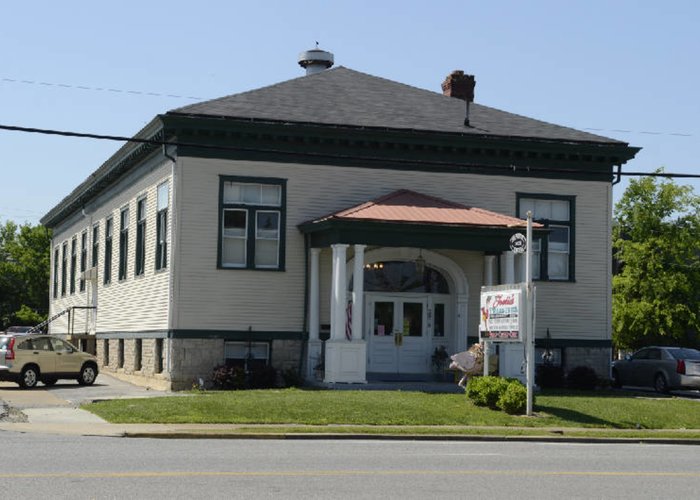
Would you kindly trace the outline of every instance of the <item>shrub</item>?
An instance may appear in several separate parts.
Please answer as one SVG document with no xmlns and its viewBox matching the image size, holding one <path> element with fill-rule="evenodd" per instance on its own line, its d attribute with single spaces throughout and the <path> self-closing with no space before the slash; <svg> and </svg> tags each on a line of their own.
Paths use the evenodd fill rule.
<svg viewBox="0 0 700 500">
<path fill-rule="evenodd" d="M 527 407 L 527 389 L 517 380 L 510 380 L 505 387 L 505 389 L 497 401 L 497 407 L 511 415 L 518 414 L 525 414 Z"/>
<path fill-rule="evenodd" d="M 266 365 L 264 366 L 254 367 L 251 373 L 250 379 L 249 388 L 260 389 L 277 387 L 277 371 L 272 366 Z"/>
<path fill-rule="evenodd" d="M 573 389 L 590 390 L 594 390 L 598 382 L 598 378 L 594 370 L 587 366 L 577 366 L 568 373 L 567 380 L 568 386 Z"/>
<path fill-rule="evenodd" d="M 542 388 L 562 388 L 564 385 L 564 372 L 563 367 L 545 364 L 537 366 L 535 381 L 538 386 Z"/>
<path fill-rule="evenodd" d="M 300 387 L 303 383 L 303 377 L 299 373 L 298 369 L 288 368 L 282 372 L 282 376 L 284 387 Z"/>
<path fill-rule="evenodd" d="M 215 367 L 212 376 L 212 381 L 213 385 L 216 389 L 227 390 L 239 390 L 245 388 L 245 374 L 243 368 L 235 366 L 220 365 Z"/>
<path fill-rule="evenodd" d="M 467 384 L 466 391 L 466 395 L 476 406 L 486 406 L 493 409 L 498 408 L 497 403 L 502 394 L 508 385 L 508 381 L 500 377 L 492 376 L 481 376 L 470 378 Z"/>
</svg>

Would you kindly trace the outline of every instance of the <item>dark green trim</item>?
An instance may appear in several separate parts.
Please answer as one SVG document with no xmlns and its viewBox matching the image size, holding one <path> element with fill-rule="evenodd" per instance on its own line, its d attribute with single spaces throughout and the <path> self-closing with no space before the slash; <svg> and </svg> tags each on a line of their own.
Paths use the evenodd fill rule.
<svg viewBox="0 0 700 500">
<path fill-rule="evenodd" d="M 147 339 L 168 338 L 168 330 L 147 330 L 140 332 L 122 332 L 118 331 L 98 332 L 94 335 L 98 339 Z"/>
<path fill-rule="evenodd" d="M 296 340 L 303 340 L 305 336 L 303 332 L 260 331 L 254 331 L 244 330 L 240 331 L 232 330 L 198 330 L 182 329 L 180 330 L 172 330 L 170 333 L 170 338 L 177 339 L 208 339 L 206 338 L 240 341 L 249 341 Z"/>
<path fill-rule="evenodd" d="M 302 340 L 306 338 L 304 332 L 257 331 L 241 330 L 243 331 L 231 330 L 206 330 L 179 329 L 175 330 L 151 330 L 140 332 L 122 332 L 118 331 L 106 332 L 99 332 L 94 336 L 98 339 L 154 339 L 158 338 L 183 339 L 218 339 L 240 341 Z"/>
<path fill-rule="evenodd" d="M 516 192 L 516 204 L 515 211 L 516 217 L 519 217 L 520 205 L 521 199 L 562 200 L 569 202 L 569 221 L 534 219 L 532 220 L 544 224 L 546 229 L 551 225 L 569 226 L 569 277 L 565 280 L 543 277 L 548 272 L 548 239 L 542 236 L 540 266 L 540 271 L 541 277 L 535 281 L 560 282 L 575 282 L 576 258 L 575 246 L 576 236 L 576 196 L 572 195 L 559 195 L 548 193 L 532 193 Z"/>
<path fill-rule="evenodd" d="M 393 223 L 388 222 L 340 220 L 329 219 L 318 223 L 305 223 L 298 226 L 301 232 L 310 235 L 312 247 L 326 247 L 337 243 L 374 245 L 388 247 L 402 247 L 407 246 L 423 248 L 437 248 L 499 252 L 509 250 L 509 238 L 516 232 L 522 232 L 525 228 L 479 227 L 457 226 L 433 224 Z M 542 234 L 538 229 L 538 234 Z"/>
<path fill-rule="evenodd" d="M 535 348 L 587 348 L 612 348 L 612 341 L 603 339 L 577 339 L 535 338 Z M 468 339 L 468 345 L 479 342 L 479 338 L 470 336 Z"/>
<path fill-rule="evenodd" d="M 259 177 L 219 175 L 219 201 L 217 255 L 217 269 L 239 271 L 244 270 L 267 271 L 286 271 L 286 251 L 287 179 L 270 177 Z M 222 265 L 222 247 L 223 213 L 224 209 L 246 210 L 248 223 L 247 232 L 246 267 L 228 267 Z M 279 229 L 280 233 L 278 263 L 277 268 L 255 268 L 255 227 L 256 221 L 255 216 L 258 211 L 276 211 L 280 213 Z M 278 207 L 263 205 L 239 204 L 223 204 L 224 182 L 239 182 L 243 183 L 276 185 L 281 187 L 281 205 Z"/>
<path fill-rule="evenodd" d="M 519 175 L 531 177 L 574 178 L 612 182 L 614 175 L 612 167 L 632 159 L 638 150 L 620 142 L 581 142 L 535 138 L 524 138 L 393 129 L 311 124 L 209 117 L 170 113 L 162 116 L 169 134 L 177 137 L 179 142 L 187 144 L 179 148 L 179 155 L 218 158 L 245 159 L 286 163 L 305 163 L 438 171 L 442 167 L 449 171 L 467 171 L 497 175 Z M 545 168 L 549 172 L 536 172 Z"/>
</svg>

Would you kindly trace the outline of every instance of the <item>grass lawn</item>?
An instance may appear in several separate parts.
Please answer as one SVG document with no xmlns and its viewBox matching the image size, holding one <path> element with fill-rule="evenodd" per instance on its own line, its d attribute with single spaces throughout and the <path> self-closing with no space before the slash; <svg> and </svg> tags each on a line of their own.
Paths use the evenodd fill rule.
<svg viewBox="0 0 700 500">
<path fill-rule="evenodd" d="M 173 423 L 280 424 L 318 426 L 338 425 L 343 426 L 455 426 L 495 426 L 508 428 L 571 427 L 613 429 L 700 429 L 700 401 L 648 394 L 611 391 L 577 392 L 573 391 L 543 392 L 536 396 L 534 417 L 510 416 L 503 412 L 475 406 L 463 395 L 392 391 L 349 391 L 282 389 L 218 392 L 193 392 L 186 396 L 177 396 L 97 402 L 82 407 L 113 423 Z"/>
</svg>

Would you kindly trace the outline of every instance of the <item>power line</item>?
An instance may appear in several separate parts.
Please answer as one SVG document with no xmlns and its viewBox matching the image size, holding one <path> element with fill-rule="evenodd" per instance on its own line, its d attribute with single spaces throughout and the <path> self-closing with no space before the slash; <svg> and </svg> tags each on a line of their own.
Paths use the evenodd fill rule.
<svg viewBox="0 0 700 500">
<path fill-rule="evenodd" d="M 205 99 L 200 97 L 186 96 L 153 92 L 132 90 L 128 90 L 113 88 L 96 87 L 80 85 L 74 85 L 68 84 L 29 80 L 22 80 L 4 77 L 1 77 L 0 81 L 19 84 L 32 85 L 63 88 L 81 90 L 97 91 L 128 94 L 155 97 L 163 97 L 201 101 Z"/>
<path fill-rule="evenodd" d="M 410 160 L 404 159 L 376 157 L 356 156 L 328 153 L 300 152 L 260 148 L 250 148 L 226 145 L 147 139 L 132 137 L 78 132 L 5 125 L 0 124 L 0 130 L 58 136 L 84 138 L 122 142 L 128 142 L 161 146 L 190 147 L 230 151 L 276 153 L 291 156 L 309 156 L 323 158 L 358 159 L 367 161 L 390 162 L 396 162 L 410 164 L 439 165 L 465 167 L 479 167 L 484 165 L 437 161 Z M 519 165 L 505 165 L 497 166 L 489 165 L 490 168 L 514 172 L 574 173 L 579 174 L 588 172 L 562 168 L 540 167 L 534 167 Z M 700 174 L 661 172 L 654 172 L 620 171 L 613 174 L 617 176 L 645 176 L 652 177 L 700 179 Z M 600 175 L 600 172 L 590 172 L 591 175 Z"/>
<path fill-rule="evenodd" d="M 1 77 L 0 81 L 18 84 L 63 88 L 68 89 L 97 91 L 156 97 L 162 97 L 200 101 L 204 100 L 207 98 L 192 96 L 186 96 L 153 92 L 89 86 L 31 80 L 19 79 L 5 77 Z M 640 131 L 625 129 L 616 129 L 589 127 L 579 128 L 586 131 L 609 133 L 620 133 L 665 136 L 684 137 L 694 137 L 694 133 L 676 132 L 648 131 Z"/>
</svg>

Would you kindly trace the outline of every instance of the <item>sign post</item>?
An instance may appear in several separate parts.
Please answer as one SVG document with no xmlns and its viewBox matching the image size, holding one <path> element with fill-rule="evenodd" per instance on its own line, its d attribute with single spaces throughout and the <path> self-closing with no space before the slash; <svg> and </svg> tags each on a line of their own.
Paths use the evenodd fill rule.
<svg viewBox="0 0 700 500">
<path fill-rule="evenodd" d="M 532 417 L 533 407 L 533 392 L 535 373 L 535 359 L 534 361 L 535 349 L 534 314 L 534 293 L 532 281 L 532 255 L 531 251 L 532 245 L 532 212 L 528 210 L 527 215 L 526 248 L 525 256 L 526 258 L 526 308 L 527 312 L 526 325 L 526 381 L 527 395 L 526 414 Z"/>
</svg>

